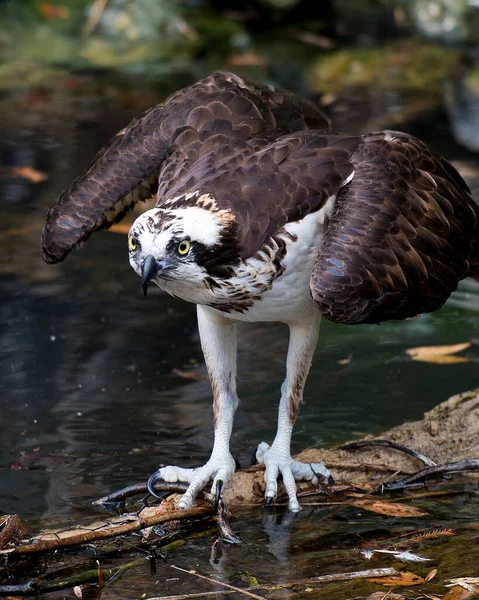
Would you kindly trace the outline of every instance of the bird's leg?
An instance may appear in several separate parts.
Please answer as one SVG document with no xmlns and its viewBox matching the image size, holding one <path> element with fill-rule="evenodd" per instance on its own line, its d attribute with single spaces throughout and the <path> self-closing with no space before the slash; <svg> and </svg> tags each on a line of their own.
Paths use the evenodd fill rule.
<svg viewBox="0 0 479 600">
<path fill-rule="evenodd" d="M 320 313 L 316 311 L 308 323 L 290 324 L 290 338 L 288 350 L 286 378 L 282 385 L 278 416 L 278 429 L 274 440 L 271 446 L 263 442 L 258 446 L 256 453 L 257 462 L 265 464 L 265 501 L 268 505 L 277 495 L 277 479 L 280 474 L 289 499 L 288 508 L 294 512 L 299 511 L 301 507 L 297 500 L 295 480 L 307 480 L 315 484 L 319 481 L 318 477 L 322 477 L 328 481 L 332 479 L 328 470 L 321 463 L 309 464 L 301 463 L 291 458 L 290 445 L 293 426 L 303 399 L 303 391 L 305 383 L 311 364 L 319 333 Z"/>
<path fill-rule="evenodd" d="M 238 404 L 236 389 L 236 332 L 235 323 L 209 308 L 198 304 L 197 309 L 199 329 L 202 347 L 211 383 L 213 394 L 214 426 L 214 444 L 210 458 L 204 466 L 193 469 L 188 469 L 172 466 L 161 468 L 150 478 L 152 487 L 156 479 L 172 482 L 185 482 L 190 484 L 187 490 L 180 500 L 178 508 L 187 508 L 191 507 L 199 491 L 206 486 L 209 481 L 213 479 L 212 493 L 217 493 L 217 501 L 223 485 L 234 475 L 235 463 L 229 449 L 229 444 L 235 411 Z"/>
</svg>

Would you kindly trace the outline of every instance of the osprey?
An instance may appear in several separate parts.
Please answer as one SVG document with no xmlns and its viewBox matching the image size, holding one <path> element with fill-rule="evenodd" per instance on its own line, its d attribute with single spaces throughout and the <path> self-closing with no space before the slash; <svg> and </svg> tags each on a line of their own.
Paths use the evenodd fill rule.
<svg viewBox="0 0 479 600">
<path fill-rule="evenodd" d="M 303 464 L 291 459 L 290 440 L 318 337 L 321 316 L 343 324 L 379 323 L 391 319 L 409 319 L 441 307 L 463 277 L 479 277 L 479 211 L 464 180 L 446 160 L 429 150 L 424 143 L 405 133 L 386 131 L 357 136 L 329 133 L 329 122 L 315 105 L 289 92 L 251 82 L 234 74 L 218 72 L 175 94 L 137 118 L 102 149 L 89 168 L 51 206 L 43 233 L 43 260 L 56 264 L 94 231 L 110 226 L 140 201 L 156 195 L 156 207 L 142 214 L 133 224 L 128 239 L 130 264 L 141 278 L 145 293 L 150 282 L 176 297 L 196 304 L 201 343 L 212 387 L 215 429 L 213 450 L 206 465 L 192 470 L 170 465 L 160 469 L 149 480 L 149 490 L 157 479 L 190 484 L 178 505 L 182 508 L 190 507 L 199 491 L 211 480 L 217 498 L 236 468 L 228 446 L 238 401 L 236 389 L 236 321 L 282 321 L 290 327 L 285 380 L 281 388 L 277 432 L 271 446 L 263 442 L 257 447 L 256 459 L 265 466 L 265 498 L 268 505 L 277 495 L 277 479 L 281 475 L 291 511 L 299 511 L 295 480 L 332 481 L 329 472 L 322 464 Z"/>
</svg>

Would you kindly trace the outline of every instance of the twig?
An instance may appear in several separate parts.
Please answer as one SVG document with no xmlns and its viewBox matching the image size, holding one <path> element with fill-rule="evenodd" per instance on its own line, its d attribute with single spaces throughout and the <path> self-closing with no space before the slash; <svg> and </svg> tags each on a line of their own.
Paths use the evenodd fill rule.
<svg viewBox="0 0 479 600">
<path fill-rule="evenodd" d="M 103 506 L 104 504 L 123 501 L 132 496 L 147 493 L 147 487 L 146 483 L 144 484 L 138 484 L 129 486 L 111 493 L 96 500 L 92 501 L 92 505 L 97 506 Z"/>
<path fill-rule="evenodd" d="M 114 502 L 120 502 L 132 496 L 142 494 L 148 493 L 147 484 L 138 484 L 129 486 L 111 493 L 92 502 L 93 506 L 102 506 L 107 503 Z M 162 493 L 183 493 L 187 490 L 188 486 L 187 484 L 177 483 L 173 483 L 157 481 L 154 485 L 155 492 Z M 203 495 L 197 495 L 203 499 L 207 500 Z"/>
<path fill-rule="evenodd" d="M 361 448 L 373 447 L 378 446 L 391 448 L 407 454 L 419 460 L 428 467 L 433 467 L 437 464 L 425 455 L 398 443 L 392 441 L 381 439 L 374 439 L 348 443 L 341 446 L 339 449 L 344 450 L 353 450 Z"/>
<path fill-rule="evenodd" d="M 21 523 L 20 519 L 18 515 L 6 515 L 3 517 L 1 517 L 2 522 L 0 524 L 0 549 L 7 545 L 8 543 L 19 529 Z"/>
<path fill-rule="evenodd" d="M 225 587 L 234 591 L 248 596 L 256 599 L 257 600 L 265 600 L 264 597 L 256 595 L 246 590 L 239 588 L 218 580 L 198 574 L 195 570 L 188 570 L 178 567 L 174 565 L 169 565 L 174 569 L 195 576 L 199 578 L 221 586 Z"/>
<path fill-rule="evenodd" d="M 191 518 L 198 518 L 208 516 L 212 514 L 212 509 L 205 507 L 200 507 L 196 508 L 186 509 L 166 512 L 156 515 L 141 517 L 129 522 L 116 526 L 110 526 L 106 528 L 87 531 L 64 538 L 60 537 L 53 539 L 37 539 L 30 543 L 2 550 L 0 550 L 0 554 L 22 554 L 49 551 L 72 546 L 85 544 L 122 535 L 130 534 L 136 531 L 162 523 L 177 520 L 183 520 Z"/>
<path fill-rule="evenodd" d="M 389 491 L 401 489 L 411 484 L 419 482 L 433 475 L 442 475 L 448 473 L 458 472 L 477 471 L 479 470 L 479 459 L 472 459 L 451 463 L 445 464 L 427 468 L 405 478 L 384 484 L 383 484 L 377 489 L 375 493 L 381 493 L 384 491 Z"/>
<path fill-rule="evenodd" d="M 220 531 L 221 540 L 227 543 L 234 544 L 239 544 L 244 543 L 233 531 L 229 523 L 227 509 L 226 511 L 225 503 L 221 497 L 218 505 L 218 509 L 216 517 L 218 527 Z"/>
</svg>

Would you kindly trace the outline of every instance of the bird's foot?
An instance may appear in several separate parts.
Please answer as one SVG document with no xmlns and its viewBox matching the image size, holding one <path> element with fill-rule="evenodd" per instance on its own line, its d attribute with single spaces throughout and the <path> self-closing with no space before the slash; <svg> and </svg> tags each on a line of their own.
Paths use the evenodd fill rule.
<svg viewBox="0 0 479 600">
<path fill-rule="evenodd" d="M 293 512 L 298 512 L 301 508 L 296 496 L 296 481 L 310 481 L 313 485 L 317 485 L 321 479 L 327 483 L 334 483 L 332 476 L 328 469 L 320 463 L 303 463 L 293 460 L 288 449 L 276 445 L 269 446 L 266 442 L 261 442 L 256 449 L 256 459 L 258 463 L 265 465 L 265 505 L 268 506 L 275 498 L 277 494 L 277 479 L 280 474 L 288 497 L 288 509 Z"/>
<path fill-rule="evenodd" d="M 219 501 L 222 490 L 235 471 L 235 461 L 233 457 L 229 452 L 217 453 L 213 452 L 207 463 L 201 467 L 195 468 L 183 468 L 175 466 L 168 466 L 161 468 L 151 476 L 148 482 L 148 489 L 154 496 L 154 483 L 159 480 L 172 483 L 180 482 L 189 484 L 188 489 L 179 500 L 178 509 L 184 509 L 191 508 L 198 493 L 212 480 L 211 494 L 215 495 L 215 508 Z"/>
</svg>

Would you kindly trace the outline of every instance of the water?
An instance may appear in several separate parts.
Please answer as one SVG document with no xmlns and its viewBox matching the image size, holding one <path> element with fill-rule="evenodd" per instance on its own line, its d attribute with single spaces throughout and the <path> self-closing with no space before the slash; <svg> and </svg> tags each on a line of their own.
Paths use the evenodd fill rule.
<svg viewBox="0 0 479 600">
<path fill-rule="evenodd" d="M 0 340 L 0 513 L 15 513 L 39 523 L 76 521 L 84 515 L 88 501 L 131 483 L 144 481 L 160 462 L 196 466 L 206 461 L 212 442 L 212 420 L 209 382 L 180 378 L 174 368 L 205 374 L 193 307 L 152 290 L 145 300 L 137 275 L 129 268 L 125 235 L 108 232 L 97 233 L 81 252 L 74 252 L 64 263 L 53 267 L 43 264 L 39 254 L 40 232 L 48 205 L 89 162 L 97 148 L 142 109 L 141 102 L 132 102 L 128 79 L 120 84 L 130 92 L 128 103 L 119 95 L 106 95 L 87 79 L 82 94 L 72 87 L 45 88 L 41 97 L 33 91 L 13 91 L 1 99 L 3 140 L 27 163 L 49 174 L 46 182 L 34 185 L 21 178 L 0 178 L 1 321 Z M 369 433 L 376 434 L 400 422 L 421 418 L 423 413 L 452 394 L 478 387 L 479 345 L 467 351 L 472 362 L 445 366 L 410 361 L 404 351 L 413 346 L 456 343 L 479 338 L 479 292 L 467 282 L 443 310 L 415 321 L 349 328 L 324 322 L 302 409 L 295 428 L 293 452 L 314 444 L 333 444 Z M 210 547 L 216 535 L 213 530 L 191 540 L 173 553 L 175 563 L 225 578 L 245 587 L 249 572 L 264 584 L 337 571 L 391 565 L 385 558 L 368 565 L 354 549 L 360 540 L 384 530 L 395 534 L 406 527 L 404 521 L 375 516 L 311 508 L 293 518 L 281 512 L 274 516 L 255 511 L 243 514 L 234 527 L 250 543 L 246 548 L 224 548 L 220 557 L 210 559 Z M 259 441 L 273 439 L 287 344 L 285 327 L 259 324 L 239 326 L 239 390 L 242 401 L 235 422 L 231 448 L 242 464 L 247 464 L 252 450 Z M 477 497 L 474 492 L 432 503 L 432 519 L 408 525 L 408 530 L 429 526 L 463 528 L 454 546 L 456 554 L 463 544 L 476 548 Z M 171 573 L 169 564 L 160 566 L 156 576 L 150 576 L 147 562 L 143 568 L 135 569 L 107 591 L 106 595 L 170 594 L 210 588 L 183 574 Z M 402 128 L 421 136 L 449 158 L 467 166 L 477 187 L 477 157 L 453 143 L 444 112 L 435 110 L 405 123 Z M 463 575 L 447 562 L 446 541 L 429 549 L 435 563 L 444 565 L 443 577 Z M 166 92 L 153 86 L 148 97 L 149 105 L 161 100 Z M 341 584 L 334 584 L 329 597 L 341 597 Z M 467 556 L 471 576 L 477 552 Z M 357 584 L 347 590 L 377 589 Z M 86 563 L 93 562 L 92 554 L 85 551 Z M 397 93 L 390 98 L 397 110 Z"/>
</svg>

